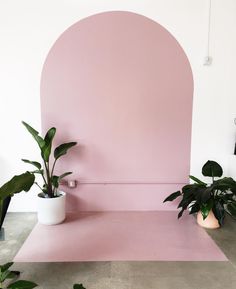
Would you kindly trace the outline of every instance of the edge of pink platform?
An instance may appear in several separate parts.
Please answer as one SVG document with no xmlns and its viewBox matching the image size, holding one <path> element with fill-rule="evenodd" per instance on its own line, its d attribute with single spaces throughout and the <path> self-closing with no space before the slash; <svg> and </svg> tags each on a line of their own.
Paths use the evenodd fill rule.
<svg viewBox="0 0 236 289">
<path fill-rule="evenodd" d="M 107 258 L 97 256 L 97 257 L 82 257 L 75 256 L 67 258 L 63 257 L 60 257 L 60 254 L 52 256 L 49 258 L 42 255 L 44 254 L 36 254 L 36 258 L 32 257 L 30 251 L 35 246 L 35 237 L 37 241 L 37 233 L 41 230 L 46 230 L 47 233 L 50 228 L 55 228 L 59 229 L 65 226 L 67 223 L 57 226 L 50 227 L 38 224 L 34 228 L 25 242 L 22 247 L 16 255 L 13 262 L 89 262 L 93 261 L 97 262 L 102 261 L 184 261 L 182 262 L 197 261 L 207 262 L 214 261 L 228 261 L 228 258 L 226 256 L 212 239 L 203 228 L 201 228 L 196 224 L 196 228 L 189 228 L 190 230 L 198 232 L 197 233 L 196 237 L 199 238 L 198 234 L 203 237 L 203 241 L 207 241 L 207 245 L 209 250 L 206 250 L 206 254 L 210 254 L 203 257 L 202 253 L 198 256 L 195 254 L 178 257 L 179 253 L 170 255 L 167 254 L 164 258 L 150 257 L 150 252 L 148 253 L 149 257 L 145 257 L 145 253 L 139 253 L 138 257 L 132 258 L 128 257 L 126 258 L 123 252 L 118 258 L 111 255 L 111 257 Z M 102 213 L 94 212 L 83 212 L 81 213 L 68 214 L 70 219 L 72 215 L 72 221 L 70 220 L 68 224 L 75 221 L 76 222 L 75 218 L 81 216 L 99 216 L 104 215 L 108 216 L 110 213 L 110 217 L 118 217 L 119 221 L 119 213 L 132 214 L 128 217 L 135 218 L 139 214 L 154 214 L 158 212 L 100 212 Z M 186 222 L 187 225 L 194 226 L 194 222 L 192 217 L 187 216 L 182 222 Z M 176 214 L 176 212 L 165 211 L 161 211 L 157 214 L 169 214 L 173 213 Z M 113 243 L 112 236 L 110 241 L 104 243 L 104 247 L 109 245 Z M 143 233 L 145 233 L 148 226 L 146 226 Z M 95 256 L 98 252 L 95 247 Z M 132 236 L 132 232 L 129 232 L 130 236 Z M 155 232 L 154 235 L 150 236 L 155 238 Z M 145 241 L 143 245 L 145 247 Z M 101 221 L 100 225 L 103 223 Z M 125 217 L 123 216 L 121 219 Z M 152 229 L 153 227 L 149 228 Z M 135 228 L 135 222 L 134 225 Z M 109 223 L 108 226 L 109 229 Z M 194 244 L 193 247 L 194 250 Z"/>
</svg>

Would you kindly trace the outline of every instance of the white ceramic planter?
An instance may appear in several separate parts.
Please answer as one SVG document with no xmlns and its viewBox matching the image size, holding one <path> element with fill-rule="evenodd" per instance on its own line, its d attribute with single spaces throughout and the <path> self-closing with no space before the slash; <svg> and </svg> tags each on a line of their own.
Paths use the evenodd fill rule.
<svg viewBox="0 0 236 289">
<path fill-rule="evenodd" d="M 60 191 L 60 196 L 55 198 L 43 198 L 38 195 L 38 219 L 39 223 L 46 225 L 54 225 L 59 224 L 64 221 L 66 215 L 65 212 L 65 207 L 66 193 Z"/>
</svg>

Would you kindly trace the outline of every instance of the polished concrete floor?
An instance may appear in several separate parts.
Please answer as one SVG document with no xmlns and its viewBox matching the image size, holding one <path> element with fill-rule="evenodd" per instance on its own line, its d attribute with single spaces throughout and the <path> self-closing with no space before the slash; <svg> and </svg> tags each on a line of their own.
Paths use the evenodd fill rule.
<svg viewBox="0 0 236 289">
<path fill-rule="evenodd" d="M 87 289 L 143 289 L 216 289 L 236 289 L 236 221 L 228 218 L 224 227 L 215 231 L 208 230 L 208 232 L 229 259 L 229 261 L 221 262 L 159 262 L 153 261 L 137 262 L 89 262 L 67 263 L 15 263 L 13 268 L 22 272 L 21 278 L 31 280 L 39 284 L 39 288 L 46 289 L 70 289 L 74 283 L 83 283 Z M 30 213 L 8 213 L 4 226 L 6 230 L 5 241 L 0 241 L 0 263 L 11 261 L 37 221 L 35 214 Z M 56 242 L 60 242 L 59 238 Z"/>
</svg>

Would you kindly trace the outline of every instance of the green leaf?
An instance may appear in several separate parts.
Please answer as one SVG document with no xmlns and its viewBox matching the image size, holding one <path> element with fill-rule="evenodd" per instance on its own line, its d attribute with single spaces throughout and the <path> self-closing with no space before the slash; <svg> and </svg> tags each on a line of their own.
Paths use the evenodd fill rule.
<svg viewBox="0 0 236 289">
<path fill-rule="evenodd" d="M 200 205 L 200 209 L 203 217 L 203 220 L 205 220 L 209 214 L 209 213 L 213 207 L 214 203 L 214 202 L 211 198 L 207 203 L 203 204 Z"/>
<path fill-rule="evenodd" d="M 177 197 L 181 196 L 181 192 L 180 191 L 176 191 L 178 192 L 175 192 L 168 196 L 163 202 L 163 203 L 168 201 L 172 201 L 176 199 Z"/>
<path fill-rule="evenodd" d="M 10 271 L 10 273 L 7 277 L 7 279 L 12 279 L 17 277 L 20 276 L 20 272 L 18 271 Z"/>
<path fill-rule="evenodd" d="M 59 187 L 60 181 L 62 179 L 68 175 L 72 174 L 72 172 L 67 172 L 59 176 L 53 175 L 55 176 L 52 176 L 51 180 L 54 187 L 57 188 Z"/>
<path fill-rule="evenodd" d="M 196 213 L 200 211 L 200 207 L 198 203 L 194 203 L 190 208 L 190 210 L 189 214 L 193 214 Z"/>
<path fill-rule="evenodd" d="M 181 208 L 182 207 L 183 209 L 187 209 L 188 206 L 195 200 L 193 195 L 189 195 L 191 196 L 185 197 L 183 198 L 179 204 L 177 208 Z"/>
<path fill-rule="evenodd" d="M 46 161 L 44 162 L 48 162 L 50 157 L 51 152 L 52 142 L 56 132 L 56 128 L 54 127 L 53 127 L 49 129 L 45 136 L 44 140 L 45 144 L 42 148 L 42 158 Z"/>
<path fill-rule="evenodd" d="M 213 177 L 221 177 L 223 175 L 223 171 L 222 168 L 217 162 L 208 160 L 204 165 L 202 169 L 202 173 L 204 176 Z"/>
<path fill-rule="evenodd" d="M 44 148 L 45 143 L 44 139 L 40 136 L 39 137 L 39 132 L 37 131 L 28 124 L 26 122 L 22 121 L 22 123 L 33 137 L 38 144 L 41 150 L 42 150 L 43 146 Z"/>
<path fill-rule="evenodd" d="M 210 187 L 208 187 L 204 189 L 200 190 L 201 194 L 201 203 L 207 203 L 210 198 L 212 197 L 212 192 L 214 188 L 213 189 L 211 185 Z"/>
<path fill-rule="evenodd" d="M 181 216 L 182 218 L 183 213 L 185 210 L 183 207 L 180 212 L 178 214 L 178 220 Z"/>
<path fill-rule="evenodd" d="M 52 176 L 51 180 L 54 187 L 57 188 L 59 187 L 59 176 L 53 175 L 55 176 Z"/>
<path fill-rule="evenodd" d="M 189 178 L 193 180 L 195 182 L 202 185 L 207 185 L 207 184 L 195 177 L 191 175 L 189 175 Z"/>
<path fill-rule="evenodd" d="M 11 271 L 7 270 L 5 271 L 4 272 L 0 274 L 0 283 L 2 283 L 7 279 L 8 279 L 11 273 Z"/>
<path fill-rule="evenodd" d="M 199 204 L 203 203 L 202 200 L 202 196 L 205 192 L 206 191 L 206 187 L 205 186 L 197 185 L 199 186 L 195 188 L 193 192 L 194 196 L 196 200 Z"/>
<path fill-rule="evenodd" d="M 220 225 L 222 226 L 224 221 L 225 216 L 225 212 L 223 204 L 222 204 L 219 202 L 218 201 L 212 209 L 213 212 Z"/>
<path fill-rule="evenodd" d="M 35 171 L 30 171 L 30 173 L 35 174 L 39 174 L 43 175 L 44 171 L 45 170 L 33 170 Z"/>
<path fill-rule="evenodd" d="M 82 284 L 74 284 L 73 289 L 86 289 L 85 286 L 84 288 Z"/>
<path fill-rule="evenodd" d="M 7 196 L 11 196 L 14 194 L 19 193 L 22 191 L 28 192 L 33 184 L 34 184 L 35 176 L 29 172 L 25 172 L 27 173 L 22 173 L 24 174 L 14 176 L 11 180 L 4 184 L 0 189 L 0 199 L 4 200 Z"/>
<path fill-rule="evenodd" d="M 205 189 L 205 185 L 200 185 L 202 184 L 193 183 L 195 184 L 191 184 L 185 185 L 182 189 L 182 190 L 184 197 L 190 196 L 191 195 L 195 195 L 195 196 L 199 194 L 199 192 L 201 189 Z"/>
<path fill-rule="evenodd" d="M 31 164 L 40 170 L 41 168 L 41 164 L 39 162 L 27 160 L 28 159 L 22 159 L 23 162 Z"/>
<path fill-rule="evenodd" d="M 36 283 L 29 281 L 24 280 L 20 280 L 18 281 L 17 281 L 9 285 L 7 288 L 12 289 L 30 289 L 34 288 L 38 286 Z"/>
<path fill-rule="evenodd" d="M 10 268 L 14 263 L 12 262 L 10 262 L 3 265 L 0 265 L 0 272 L 4 272 Z"/>
<path fill-rule="evenodd" d="M 69 149 L 77 144 L 77 142 L 68 142 L 70 143 L 66 143 L 59 145 L 56 149 L 55 147 L 54 154 L 55 159 L 57 159 L 62 156 L 66 154 L 68 150 Z"/>
<path fill-rule="evenodd" d="M 65 177 L 73 173 L 71 172 L 65 172 L 67 173 L 63 173 L 63 174 L 59 176 L 59 181 Z"/>
<path fill-rule="evenodd" d="M 236 193 L 236 183 L 233 179 L 228 177 L 224 177 L 224 178 L 214 181 L 214 188 L 218 190 L 223 191 L 230 190 L 232 192 Z"/>
<path fill-rule="evenodd" d="M 0 196 L 0 221 L 1 223 L 3 221 L 2 217 L 3 219 L 2 209 L 3 211 L 3 203 L 4 199 L 3 198 L 2 200 Z"/>
<path fill-rule="evenodd" d="M 227 212 L 233 217 L 236 218 L 236 202 L 233 202 L 226 205 Z"/>
</svg>

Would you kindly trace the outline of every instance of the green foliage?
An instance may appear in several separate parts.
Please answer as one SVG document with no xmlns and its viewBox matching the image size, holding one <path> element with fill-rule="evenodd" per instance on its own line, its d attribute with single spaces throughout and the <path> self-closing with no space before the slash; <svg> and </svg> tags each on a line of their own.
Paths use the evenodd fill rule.
<svg viewBox="0 0 236 289">
<path fill-rule="evenodd" d="M 211 177 L 215 178 L 213 177 L 220 177 L 223 175 L 223 171 L 222 168 L 217 162 L 208 160 L 204 165 L 202 169 L 202 172 L 203 176 Z"/>
<path fill-rule="evenodd" d="M 175 192 L 168 196 L 164 201 L 164 202 L 169 201 L 173 201 L 174 200 L 182 194 L 180 193 L 182 192 L 178 191 L 176 192 Z"/>
<path fill-rule="evenodd" d="M 182 216 L 185 210 L 189 209 L 189 214 L 193 214 L 201 211 L 204 220 L 208 215 L 211 210 L 212 210 L 220 225 L 222 225 L 225 217 L 225 213 L 229 213 L 228 214 L 236 219 L 236 183 L 233 179 L 229 177 L 225 177 L 217 180 L 213 179 L 216 177 L 220 177 L 223 175 L 223 171 L 221 167 L 217 162 L 213 161 L 207 161 L 204 165 L 202 169 L 202 175 L 212 177 L 212 183 L 208 185 L 204 182 L 193 176 L 189 177 L 196 183 L 185 185 L 182 190 L 171 194 L 163 202 L 172 201 L 181 196 L 181 201 L 179 202 L 178 207 L 180 210 L 178 217 L 179 218 Z"/>
<path fill-rule="evenodd" d="M 40 162 L 32 161 L 25 159 L 21 159 L 26 163 L 30 164 L 36 167 L 38 169 L 29 173 L 34 174 L 40 174 L 44 183 L 41 187 L 37 182 L 36 184 L 41 190 L 43 193 L 43 195 L 51 198 L 59 196 L 57 190 L 59 186 L 61 179 L 73 172 L 67 172 L 59 176 L 54 175 L 54 171 L 57 160 L 64 155 L 67 154 L 68 150 L 78 143 L 74 142 L 64 143 L 55 148 L 53 155 L 54 155 L 54 159 L 52 167 L 50 167 L 50 161 L 51 153 L 53 142 L 56 132 L 56 128 L 53 127 L 48 130 L 44 138 L 40 136 L 38 132 L 28 124 L 26 122 L 22 122 L 28 131 L 32 136 L 37 143 L 40 149 L 43 164 L 42 166 Z"/>
<path fill-rule="evenodd" d="M 36 283 L 29 281 L 24 280 L 20 280 L 18 281 L 17 281 L 9 285 L 7 288 L 12 289 L 30 289 L 34 288 L 38 286 Z"/>
<path fill-rule="evenodd" d="M 73 289 L 86 289 L 84 286 L 83 288 L 83 284 L 74 284 Z"/>
<path fill-rule="evenodd" d="M 230 204 L 229 202 L 226 206 L 226 209 L 229 214 L 235 218 L 236 218 L 236 202 L 231 202 Z"/>
<path fill-rule="evenodd" d="M 30 281 L 22 280 L 15 280 L 20 276 L 20 272 L 19 271 L 15 271 L 9 270 L 12 265 L 15 264 L 12 262 L 11 262 L 1 265 L 0 266 L 0 289 L 32 289 L 38 286 L 36 283 Z M 74 284 L 73 287 L 73 289 L 87 289 L 82 285 L 84 284 Z"/>
<path fill-rule="evenodd" d="M 33 174 L 29 172 L 22 173 L 24 174 L 14 176 L 12 179 L 7 182 L 1 187 L 0 188 L 0 218 L 2 218 L 2 207 L 4 199 L 8 197 L 8 196 L 12 196 L 17 193 L 19 193 L 23 191 L 28 192 L 34 183 L 35 178 L 34 174 Z"/>
<path fill-rule="evenodd" d="M 54 152 L 54 158 L 57 159 L 66 154 L 68 150 L 69 149 L 77 144 L 75 143 L 77 142 L 68 142 L 70 143 L 66 143 L 62 144 L 55 149 Z"/>
<path fill-rule="evenodd" d="M 19 271 L 15 271 L 9 270 L 10 268 L 13 264 L 13 262 L 12 262 L 1 265 L 0 266 L 0 289 L 10 288 L 11 289 L 31 289 L 37 287 L 35 286 L 39 286 L 35 283 L 30 281 L 23 280 L 20 280 L 13 282 L 13 280 L 18 278 L 20 274 L 20 272 Z"/>
<path fill-rule="evenodd" d="M 45 142 L 42 137 L 39 136 L 39 132 L 34 129 L 28 124 L 24 122 L 22 122 L 23 124 L 29 132 L 33 137 L 37 143 L 40 149 L 41 149 L 45 146 Z"/>
<path fill-rule="evenodd" d="M 26 160 L 27 159 L 22 159 L 23 162 L 31 164 L 37 168 L 39 171 L 41 168 L 41 164 L 39 162 Z"/>
</svg>

